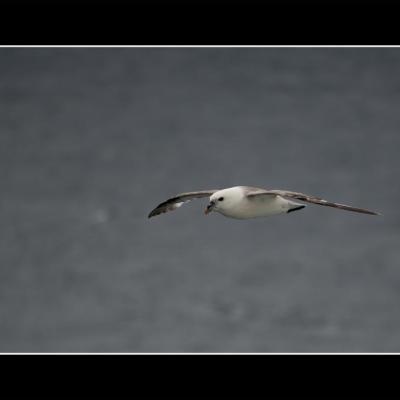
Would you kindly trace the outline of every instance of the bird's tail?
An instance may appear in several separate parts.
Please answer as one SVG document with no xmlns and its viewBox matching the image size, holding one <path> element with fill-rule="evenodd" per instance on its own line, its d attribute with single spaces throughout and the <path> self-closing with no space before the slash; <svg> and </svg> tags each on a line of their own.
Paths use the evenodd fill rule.
<svg viewBox="0 0 400 400">
<path fill-rule="evenodd" d="M 288 208 L 287 213 L 289 213 L 295 211 L 300 210 L 306 207 L 307 206 L 301 203 L 298 203 L 287 199 L 288 205 L 287 204 Z"/>
</svg>

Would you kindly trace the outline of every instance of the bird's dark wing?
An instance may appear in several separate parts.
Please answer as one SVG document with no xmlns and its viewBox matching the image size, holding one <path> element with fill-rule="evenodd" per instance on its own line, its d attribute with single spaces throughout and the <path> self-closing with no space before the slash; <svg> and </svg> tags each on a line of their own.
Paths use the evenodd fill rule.
<svg viewBox="0 0 400 400">
<path fill-rule="evenodd" d="M 149 213 L 148 218 L 170 211 L 172 211 L 180 207 L 184 203 L 196 198 L 201 198 L 210 196 L 218 190 L 204 190 L 206 191 L 201 191 L 182 193 L 175 196 L 167 200 L 160 204 L 154 209 Z"/>
<path fill-rule="evenodd" d="M 325 206 L 341 209 L 343 210 L 361 213 L 372 215 L 382 215 L 378 213 L 370 210 L 354 207 L 347 205 L 327 201 L 318 197 L 313 196 L 297 192 L 288 191 L 282 190 L 267 190 L 257 189 L 253 191 L 248 191 L 246 195 L 249 198 L 253 198 L 259 196 L 269 196 L 278 195 L 285 198 L 293 198 L 301 201 L 315 204 Z"/>
</svg>

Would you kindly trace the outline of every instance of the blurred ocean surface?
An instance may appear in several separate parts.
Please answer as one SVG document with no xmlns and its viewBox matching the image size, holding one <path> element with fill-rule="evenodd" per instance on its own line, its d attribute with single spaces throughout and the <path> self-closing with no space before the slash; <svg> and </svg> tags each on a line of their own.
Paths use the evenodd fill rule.
<svg viewBox="0 0 400 400">
<path fill-rule="evenodd" d="M 203 49 L 0 49 L 0 352 L 369 352 L 400 351 L 400 72 L 400 49 L 300 49 Z M 382 211 L 384 217 L 372 217 L 312 205 L 296 213 L 265 219 L 242 221 L 227 219 L 218 214 L 202 215 L 206 200 L 193 201 L 175 212 L 149 220 L 146 215 L 155 205 L 178 192 L 245 185 L 306 192 L 331 200 Z"/>
</svg>

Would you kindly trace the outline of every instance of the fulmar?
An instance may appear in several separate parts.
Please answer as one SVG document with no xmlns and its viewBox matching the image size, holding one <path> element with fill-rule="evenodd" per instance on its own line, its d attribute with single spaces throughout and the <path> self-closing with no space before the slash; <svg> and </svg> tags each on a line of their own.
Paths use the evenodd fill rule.
<svg viewBox="0 0 400 400">
<path fill-rule="evenodd" d="M 305 208 L 307 206 L 293 200 L 331 207 L 343 210 L 372 215 L 382 215 L 367 209 L 355 207 L 338 203 L 330 202 L 321 198 L 298 192 L 283 190 L 268 190 L 260 188 L 247 186 L 236 186 L 231 188 L 181 193 L 163 202 L 153 209 L 147 217 L 150 218 L 160 214 L 175 210 L 183 204 L 196 198 L 200 198 L 209 197 L 209 203 L 204 211 L 206 215 L 213 211 L 234 219 L 247 219 L 289 213 Z"/>
</svg>

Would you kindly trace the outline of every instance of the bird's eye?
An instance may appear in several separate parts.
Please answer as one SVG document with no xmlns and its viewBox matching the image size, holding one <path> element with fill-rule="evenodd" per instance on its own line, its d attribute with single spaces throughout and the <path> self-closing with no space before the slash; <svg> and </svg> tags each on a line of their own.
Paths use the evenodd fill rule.
<svg viewBox="0 0 400 400">
<path fill-rule="evenodd" d="M 224 197 L 221 197 L 217 200 L 219 201 L 223 201 L 224 199 Z"/>
</svg>

